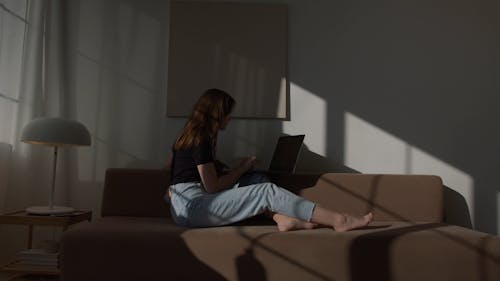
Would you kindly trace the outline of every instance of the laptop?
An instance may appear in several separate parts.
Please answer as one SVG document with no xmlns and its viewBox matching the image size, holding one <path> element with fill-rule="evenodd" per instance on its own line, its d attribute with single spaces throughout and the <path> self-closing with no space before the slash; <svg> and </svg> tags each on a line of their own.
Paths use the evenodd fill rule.
<svg viewBox="0 0 500 281">
<path fill-rule="evenodd" d="M 278 139 L 268 170 L 253 170 L 256 172 L 289 173 L 294 173 L 305 135 L 296 135 L 294 136 L 282 136 Z"/>
</svg>

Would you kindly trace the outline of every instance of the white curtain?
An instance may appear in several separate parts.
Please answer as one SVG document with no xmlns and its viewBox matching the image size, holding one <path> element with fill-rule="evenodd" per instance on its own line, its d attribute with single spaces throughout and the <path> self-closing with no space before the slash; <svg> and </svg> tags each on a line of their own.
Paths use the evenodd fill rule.
<svg viewBox="0 0 500 281">
<path fill-rule="evenodd" d="M 6 190 L 9 177 L 9 172 L 11 152 L 11 145 L 6 143 L 1 143 L 0 141 L 0 212 L 4 212 L 5 208 Z"/>
<path fill-rule="evenodd" d="M 63 2 L 52 0 L 0 0 L 0 212 L 21 210 L 31 205 L 46 205 L 48 201 L 51 170 L 49 169 L 52 157 L 52 149 L 21 143 L 19 139 L 22 129 L 31 119 L 42 116 L 63 116 L 64 101 L 63 96 L 64 90 L 62 65 L 64 50 L 62 26 L 63 14 Z M 0 226 L 0 263 L 25 246 L 26 233 L 17 233 L 4 226 Z M 56 204 L 65 204 L 65 190 L 61 188 L 56 191 Z M 60 161 L 60 166 L 64 166 L 64 161 Z M 63 178 L 58 176 L 58 184 Z"/>
</svg>

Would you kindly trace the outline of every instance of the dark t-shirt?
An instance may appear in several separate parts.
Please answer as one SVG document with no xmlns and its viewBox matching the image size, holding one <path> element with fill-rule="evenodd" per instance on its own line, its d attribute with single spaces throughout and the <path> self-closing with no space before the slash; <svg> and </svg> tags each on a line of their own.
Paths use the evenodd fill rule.
<svg viewBox="0 0 500 281">
<path fill-rule="evenodd" d="M 215 148 L 212 139 L 207 138 L 201 141 L 199 145 L 187 150 L 179 150 L 173 151 L 172 167 L 172 184 L 187 182 L 201 182 L 201 178 L 197 169 L 197 165 L 213 162 L 215 162 Z"/>
</svg>

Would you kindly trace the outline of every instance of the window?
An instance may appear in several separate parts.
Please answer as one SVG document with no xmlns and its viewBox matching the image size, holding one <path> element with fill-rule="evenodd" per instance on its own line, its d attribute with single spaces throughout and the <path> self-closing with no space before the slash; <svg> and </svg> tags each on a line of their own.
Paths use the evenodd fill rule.
<svg viewBox="0 0 500 281">
<path fill-rule="evenodd" d="M 15 125 L 19 103 L 23 60 L 23 50 L 26 30 L 28 24 L 27 20 L 28 0 L 0 0 L 0 143 L 6 143 L 13 144 L 15 136 Z"/>
</svg>

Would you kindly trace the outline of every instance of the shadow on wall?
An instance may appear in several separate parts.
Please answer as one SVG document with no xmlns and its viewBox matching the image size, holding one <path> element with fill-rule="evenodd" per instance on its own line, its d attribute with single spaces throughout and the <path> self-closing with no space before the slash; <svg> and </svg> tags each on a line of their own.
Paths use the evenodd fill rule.
<svg viewBox="0 0 500 281">
<path fill-rule="evenodd" d="M 467 203 L 465 199 L 461 194 L 445 185 L 444 186 L 444 208 L 445 206 L 444 214 L 445 216 L 444 221 L 447 223 L 456 225 L 468 228 L 473 229 L 473 227 L 469 209 L 468 208 Z"/>
<path fill-rule="evenodd" d="M 342 164 L 341 161 L 335 160 L 330 159 L 314 152 L 309 149 L 307 145 L 304 144 L 301 150 L 297 164 L 296 171 L 298 173 L 306 172 L 315 173 L 361 173 L 356 170 Z"/>
</svg>

